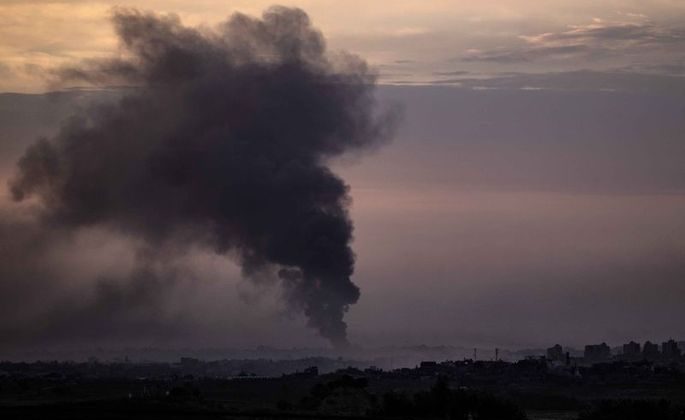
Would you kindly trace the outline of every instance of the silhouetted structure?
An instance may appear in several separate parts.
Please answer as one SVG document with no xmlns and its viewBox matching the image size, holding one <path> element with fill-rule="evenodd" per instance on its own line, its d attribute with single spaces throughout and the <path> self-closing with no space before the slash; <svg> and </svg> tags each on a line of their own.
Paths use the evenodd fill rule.
<svg viewBox="0 0 685 420">
<path fill-rule="evenodd" d="M 439 364 L 435 361 L 422 361 L 420 364 L 420 368 L 423 369 L 433 369 L 437 367 L 438 365 Z"/>
<path fill-rule="evenodd" d="M 606 343 L 602 343 L 597 345 L 586 345 L 584 352 L 584 358 L 589 361 L 604 361 L 608 360 L 611 356 L 611 349 Z"/>
<path fill-rule="evenodd" d="M 632 341 L 628 343 L 623 345 L 623 353 L 624 357 L 633 359 L 638 358 L 642 356 L 641 351 L 641 347 L 639 343 Z"/>
<path fill-rule="evenodd" d="M 558 344 L 555 345 L 547 349 L 546 352 L 547 359 L 551 361 L 563 361 L 565 357 L 564 354 L 562 346 Z"/>
<path fill-rule="evenodd" d="M 182 367 L 189 368 L 193 368 L 198 366 L 202 363 L 199 359 L 188 357 L 181 357 L 180 359 L 180 363 Z"/>
<path fill-rule="evenodd" d="M 658 345 L 647 340 L 643 346 L 643 356 L 647 359 L 654 359 L 659 357 L 660 355 L 659 349 Z"/>
<path fill-rule="evenodd" d="M 669 341 L 662 343 L 662 354 L 664 358 L 671 359 L 678 359 L 681 355 L 681 351 L 678 346 L 678 343 L 671 338 Z"/>
<path fill-rule="evenodd" d="M 482 420 L 525 419 L 523 409 L 564 411 L 564 418 L 586 420 L 636 419 L 683 420 L 685 359 L 623 360 L 618 358 L 590 363 L 575 363 L 552 362 L 545 357 L 530 356 L 516 362 L 463 360 L 423 361 L 414 368 L 386 370 L 371 367 L 362 369 L 365 363 L 334 359 L 312 358 L 293 360 L 250 359 L 205 361 L 186 357 L 177 363 L 147 362 L 46 362 L 24 363 L 0 362 L 0 418 L 106 418 L 110 419 L 209 418 L 277 419 L 356 418 L 478 419 Z M 590 357 L 603 357 L 610 353 L 605 343 L 587 348 Z M 293 373 L 279 374 L 272 370 L 275 364 L 285 363 Z M 616 400 L 606 403 L 602 400 L 625 396 L 641 396 L 641 401 Z M 664 345 L 666 355 L 673 351 L 672 339 Z M 236 375 L 237 371 L 262 373 L 258 375 L 253 373 Z M 557 356 L 558 347 L 554 345 L 552 355 Z M 230 404 L 226 404 L 225 395 L 230 395 Z M 67 410 L 56 415 L 54 410 Z"/>
</svg>

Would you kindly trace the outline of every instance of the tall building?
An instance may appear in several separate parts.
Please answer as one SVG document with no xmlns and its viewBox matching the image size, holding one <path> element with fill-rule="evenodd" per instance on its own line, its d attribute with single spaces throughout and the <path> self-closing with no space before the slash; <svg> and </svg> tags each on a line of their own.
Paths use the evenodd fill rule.
<svg viewBox="0 0 685 420">
<path fill-rule="evenodd" d="M 553 361 L 563 361 L 565 357 L 564 355 L 562 346 L 558 344 L 554 345 L 554 346 L 547 349 L 546 352 L 547 359 Z"/>
<path fill-rule="evenodd" d="M 628 343 L 623 345 L 623 353 L 624 357 L 631 358 L 636 358 L 641 356 L 641 348 L 640 344 L 633 341 L 631 341 Z"/>
<path fill-rule="evenodd" d="M 658 345 L 649 341 L 647 341 L 643 346 L 643 356 L 646 358 L 650 359 L 657 358 L 660 356 L 659 347 Z"/>
<path fill-rule="evenodd" d="M 584 352 L 584 358 L 588 361 L 605 361 L 611 358 L 611 348 L 605 343 L 595 345 L 586 345 Z"/>
<path fill-rule="evenodd" d="M 678 346 L 678 343 L 671 339 L 669 341 L 662 343 L 662 354 L 664 358 L 673 359 L 678 359 L 681 355 L 681 351 Z"/>
</svg>

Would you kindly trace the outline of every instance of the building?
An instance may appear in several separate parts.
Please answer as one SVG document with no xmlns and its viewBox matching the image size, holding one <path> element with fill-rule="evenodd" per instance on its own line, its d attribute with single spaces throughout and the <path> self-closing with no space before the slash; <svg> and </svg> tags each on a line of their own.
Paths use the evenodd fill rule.
<svg viewBox="0 0 685 420">
<path fill-rule="evenodd" d="M 611 349 L 606 343 L 602 343 L 597 345 L 586 345 L 584 352 L 584 359 L 587 361 L 597 362 L 606 361 L 610 359 L 611 355 Z"/>
<path fill-rule="evenodd" d="M 623 345 L 623 353 L 624 357 L 629 358 L 638 358 L 642 356 L 641 352 L 641 348 L 640 344 L 633 341 L 631 341 L 628 343 Z"/>
<path fill-rule="evenodd" d="M 642 353 L 645 358 L 650 359 L 658 358 L 660 356 L 659 347 L 657 344 L 652 343 L 648 341 L 643 345 L 643 349 Z"/>
<path fill-rule="evenodd" d="M 669 341 L 662 343 L 662 354 L 664 358 L 673 359 L 678 359 L 681 355 L 681 351 L 678 346 L 678 343 L 671 339 Z"/>
<path fill-rule="evenodd" d="M 566 358 L 565 357 L 562 346 L 558 344 L 557 344 L 552 347 L 548 348 L 546 351 L 546 356 L 548 360 L 553 361 L 562 361 Z"/>
</svg>

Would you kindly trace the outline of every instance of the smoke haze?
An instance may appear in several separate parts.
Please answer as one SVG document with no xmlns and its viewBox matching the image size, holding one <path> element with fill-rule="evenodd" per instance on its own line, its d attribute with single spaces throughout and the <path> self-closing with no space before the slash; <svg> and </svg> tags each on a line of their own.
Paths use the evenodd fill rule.
<svg viewBox="0 0 685 420">
<path fill-rule="evenodd" d="M 197 247 L 238 260 L 244 276 L 263 282 L 280 282 L 289 307 L 306 315 L 309 325 L 337 346 L 347 344 L 344 314 L 359 298 L 359 289 L 351 280 L 355 258 L 351 245 L 353 229 L 348 210 L 350 199 L 347 185 L 328 168 L 331 158 L 373 147 L 390 138 L 395 114 L 379 112 L 373 95 L 375 76 L 361 59 L 344 53 L 328 55 L 322 34 L 312 27 L 306 14 L 298 9 L 275 7 L 264 12 L 261 20 L 237 13 L 214 29 L 185 27 L 175 15 L 161 15 L 117 8 L 112 17 L 122 48 L 121 55 L 60 70 L 57 82 L 134 86 L 113 104 L 86 107 L 84 112 L 68 120 L 54 137 L 40 139 L 26 150 L 10 183 L 11 199 L 35 210 L 34 221 L 2 227 L 19 230 L 32 251 L 12 256 L 14 262 L 1 277 L 31 277 L 32 261 L 46 259 L 36 253 L 49 252 L 83 229 L 109 231 L 124 236 L 134 249 L 128 254 L 127 290 L 101 279 L 93 305 L 97 313 L 141 307 L 147 314 L 160 294 L 185 275 L 175 264 Z M 52 267 L 34 275 L 58 272 Z M 18 235 L 3 232 L 2 239 Z"/>
<path fill-rule="evenodd" d="M 234 89 L 264 94 L 276 85 L 241 82 L 276 69 L 305 68 L 320 81 L 337 74 L 373 102 L 373 76 L 355 59 L 331 52 L 331 47 L 359 51 L 381 76 L 375 94 L 382 110 L 401 102 L 404 114 L 393 140 L 366 159 L 351 159 L 384 142 L 382 138 L 333 153 L 317 152 L 320 164 L 345 181 L 345 208 L 354 224 L 354 284 L 364 292 L 344 317 L 350 341 L 364 346 L 441 345 L 487 348 L 543 348 L 555 343 L 581 348 L 584 344 L 682 340 L 685 315 L 685 141 L 685 78 L 673 27 L 655 15 L 645 17 L 582 15 L 575 1 L 572 16 L 551 13 L 541 20 L 459 19 L 431 10 L 443 22 L 419 32 L 422 14 L 373 2 L 333 9 L 327 2 L 307 2 L 307 11 L 327 35 L 322 64 L 311 58 L 288 68 L 265 36 L 225 40 L 228 26 L 187 28 L 175 19 L 122 10 L 114 16 L 140 22 L 138 33 L 159 34 L 152 43 L 134 37 L 109 59 L 84 62 L 56 73 L 53 87 L 62 91 L 31 95 L 0 92 L 0 310 L 0 358 L 32 359 L 60 349 L 100 357 L 97 349 L 147 348 L 189 349 L 268 346 L 321 346 L 322 338 L 315 328 L 307 328 L 300 268 L 285 264 L 253 264 L 248 248 L 222 244 L 208 199 L 229 183 L 222 175 L 229 164 L 237 184 L 253 179 L 252 192 L 240 196 L 252 220 L 279 212 L 285 217 L 304 207 L 275 205 L 281 195 L 262 199 L 256 186 L 271 185 L 261 176 L 274 166 L 268 156 L 292 157 L 274 144 L 258 145 L 264 156 L 256 167 L 243 161 L 252 149 L 230 143 L 231 150 L 243 152 L 234 165 L 199 126 L 220 119 L 211 112 L 222 99 L 232 107 L 224 113 L 232 140 L 252 126 L 269 133 L 277 102 L 229 100 L 215 86 L 198 95 L 200 80 L 213 80 L 216 72 L 232 75 Z M 16 7 L 1 7 L 17 21 L 0 29 L 14 49 L 3 53 L 5 68 L 21 76 L 20 64 L 40 57 L 41 74 L 68 61 L 115 51 L 109 29 L 96 17 L 86 23 L 74 10 L 91 9 L 91 3 L 71 4 L 41 14 L 43 3 L 16 2 Z M 186 22 L 219 22 L 226 6 L 163 2 L 163 10 L 176 10 Z M 259 71 L 236 73 L 204 58 L 228 56 L 238 69 L 248 66 Z M 23 173 L 16 167 L 27 148 L 43 136 L 48 146 L 36 146 Z M 19 85 L 10 73 L 2 90 L 39 91 L 28 82 Z M 155 57 L 188 56 L 188 66 L 162 66 Z M 557 53 L 564 40 L 589 46 L 563 57 Z M 240 18 L 251 24 L 276 29 L 267 19 Z M 663 8 L 674 25 L 682 13 L 671 6 Z M 252 0 L 242 10 L 252 15 L 262 11 Z M 386 117 L 369 118 L 387 134 Z M 615 50 L 598 61 L 589 51 Z M 221 194 L 223 208 L 233 208 L 231 195 Z M 6 183 L 10 178 L 22 200 L 16 201 Z M 253 222 L 248 233 L 273 231 Z M 153 77 L 154 72 L 173 69 L 175 76 Z M 377 9 L 377 19 L 367 20 L 366 7 Z M 63 89 L 89 82 L 97 89 Z M 236 118 L 239 109 L 248 111 L 255 119 Z M 399 86 L 410 81 L 425 81 L 419 86 Z M 195 192 L 215 175 L 220 179 Z M 619 29 L 620 40 L 605 36 Z M 305 106 L 292 100 L 287 110 Z M 311 116 L 323 111 L 319 101 Z M 452 36 L 439 29 L 449 24 Z"/>
</svg>

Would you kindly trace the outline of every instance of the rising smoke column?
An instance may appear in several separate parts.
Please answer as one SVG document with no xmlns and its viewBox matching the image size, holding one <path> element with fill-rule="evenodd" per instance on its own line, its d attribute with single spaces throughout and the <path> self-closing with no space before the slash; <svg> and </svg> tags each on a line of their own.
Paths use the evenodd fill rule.
<svg viewBox="0 0 685 420">
<path fill-rule="evenodd" d="M 25 151 L 10 187 L 16 201 L 36 196 L 43 205 L 43 223 L 75 229 L 94 226 L 117 230 L 145 242 L 146 247 L 201 245 L 238 259 L 247 277 L 271 276 L 280 278 L 288 304 L 307 315 L 309 325 L 337 345 L 347 344 L 344 312 L 359 299 L 359 289 L 351 280 L 355 258 L 350 246 L 353 228 L 348 212 L 348 186 L 327 167 L 330 159 L 348 152 L 362 151 L 390 138 L 393 116 L 378 111 L 373 97 L 375 78 L 361 59 L 342 53 L 334 57 L 327 53 L 321 33 L 312 27 L 306 14 L 298 9 L 275 7 L 266 11 L 260 20 L 237 13 L 215 29 L 185 27 L 175 15 L 163 16 L 126 9 L 116 9 L 112 18 L 122 47 L 120 55 L 104 60 L 92 60 L 60 72 L 61 80 L 88 82 L 97 85 L 123 84 L 132 86 L 116 104 L 95 107 L 65 123 L 55 138 L 39 140 Z"/>
</svg>

